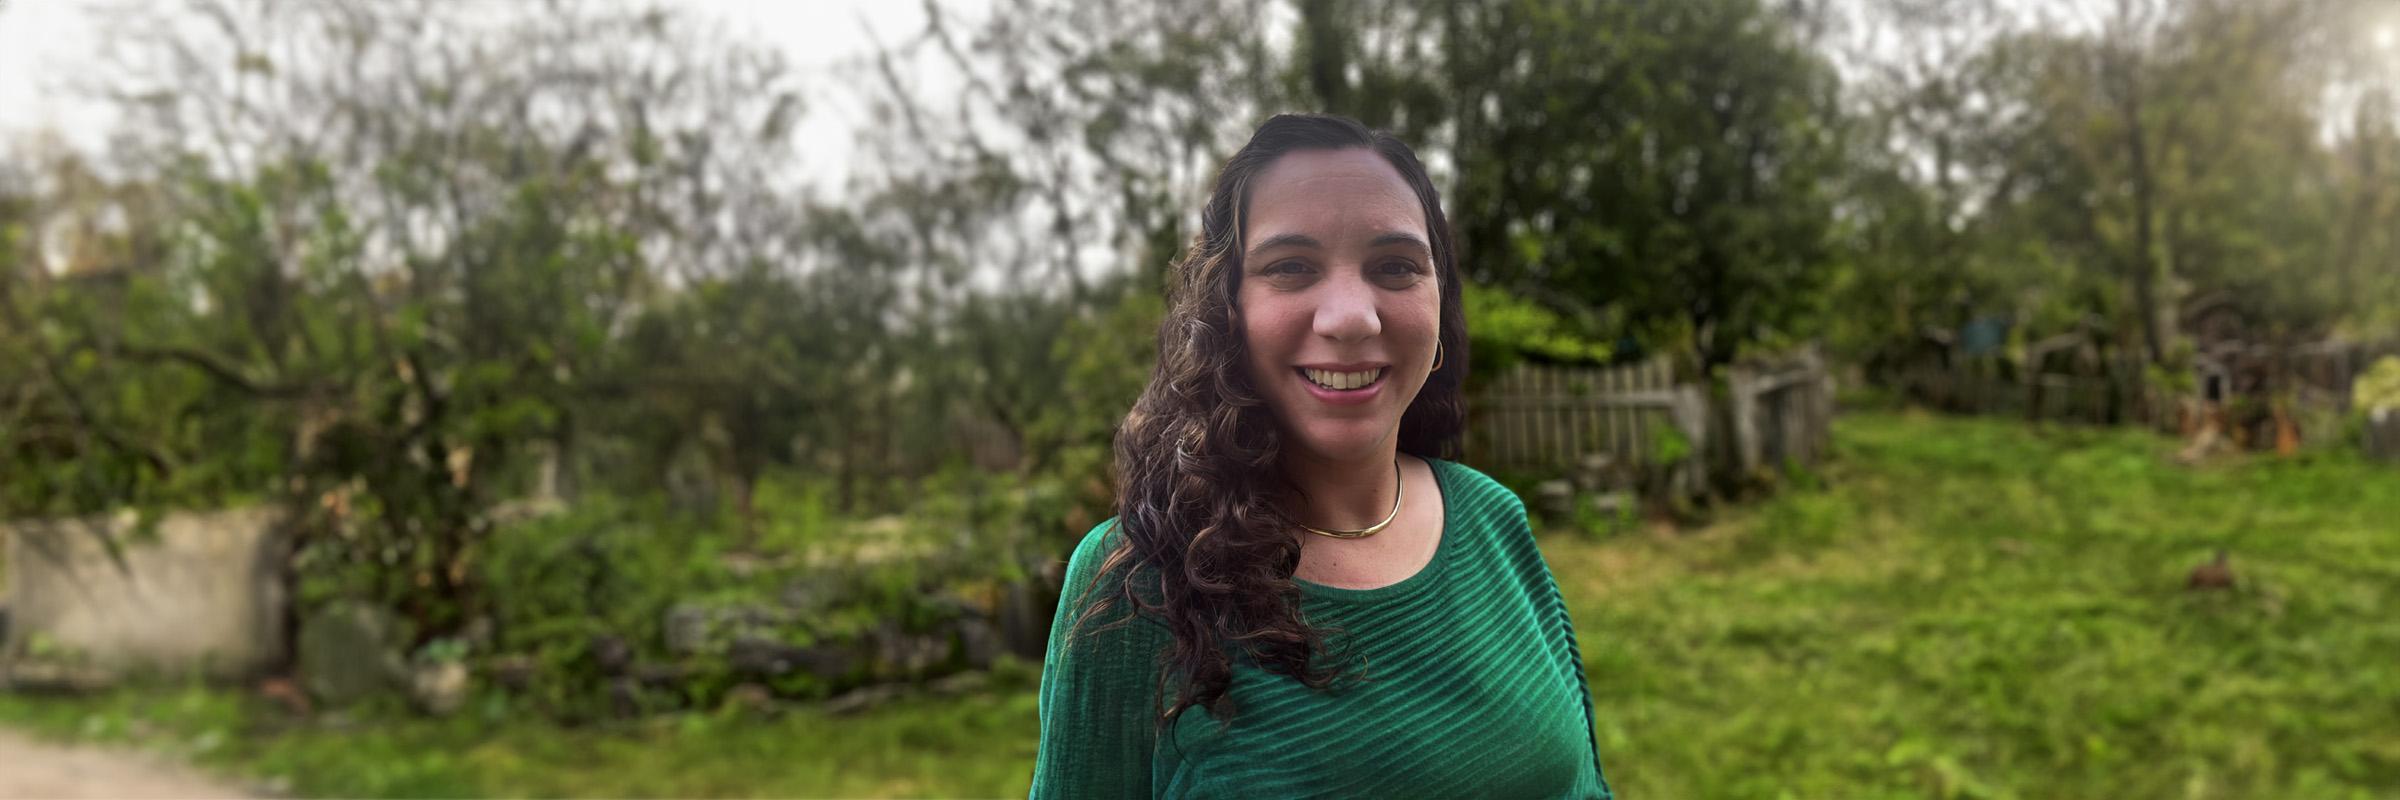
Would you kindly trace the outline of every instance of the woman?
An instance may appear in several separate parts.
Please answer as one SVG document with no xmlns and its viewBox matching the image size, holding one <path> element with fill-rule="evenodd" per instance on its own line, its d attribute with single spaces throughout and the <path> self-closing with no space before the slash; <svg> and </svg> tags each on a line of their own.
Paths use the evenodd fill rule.
<svg viewBox="0 0 2400 800">
<path fill-rule="evenodd" d="M 1463 426 L 1467 343 L 1456 254 L 1438 196 L 1412 151 L 1393 137 L 1339 117 L 1287 115 L 1271 118 L 1221 170 L 1193 247 L 1176 263 L 1155 371 L 1116 440 L 1120 516 L 1094 528 L 1072 555 L 1043 673 L 1035 797 L 1610 797 L 1592 738 L 1590 700 L 1571 623 L 1515 495 L 1475 470 L 1450 462 Z"/>
</svg>

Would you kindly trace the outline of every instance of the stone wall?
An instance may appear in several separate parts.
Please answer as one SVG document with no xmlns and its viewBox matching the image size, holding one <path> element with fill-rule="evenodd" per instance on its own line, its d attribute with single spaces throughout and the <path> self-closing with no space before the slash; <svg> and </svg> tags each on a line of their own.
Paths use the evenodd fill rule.
<svg viewBox="0 0 2400 800">
<path fill-rule="evenodd" d="M 64 673 L 84 679 L 108 679 L 136 671 L 183 675 L 195 671 L 221 679 L 243 678 L 285 660 L 285 598 L 280 573 L 286 544 L 272 511 L 254 508 L 212 512 L 180 512 L 164 515 L 147 537 L 137 530 L 133 513 L 64 520 L 22 521 L 0 524 L 0 546 L 6 547 L 3 601 L 10 621 L 0 639 L 0 671 L 22 685 Z M 113 541 L 121 560 L 109 552 Z"/>
</svg>

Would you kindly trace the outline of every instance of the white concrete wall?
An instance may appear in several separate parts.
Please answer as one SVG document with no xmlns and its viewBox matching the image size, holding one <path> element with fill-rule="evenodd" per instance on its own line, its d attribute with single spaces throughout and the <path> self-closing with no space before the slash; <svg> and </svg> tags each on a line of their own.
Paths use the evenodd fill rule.
<svg viewBox="0 0 2400 800">
<path fill-rule="evenodd" d="M 72 520 L 22 521 L 0 524 L 0 543 L 6 547 L 4 588 L 11 619 L 0 658 L 23 660 L 36 635 L 71 655 L 71 660 L 110 676 L 147 671 L 181 675 L 196 670 L 217 678 L 242 678 L 278 661 L 287 650 L 283 620 L 287 599 L 278 576 L 286 548 L 273 511 L 254 508 L 225 511 L 169 513 L 158 522 L 153 539 L 137 538 L 132 513 Z M 109 556 L 105 540 L 119 544 L 123 566 Z"/>
</svg>

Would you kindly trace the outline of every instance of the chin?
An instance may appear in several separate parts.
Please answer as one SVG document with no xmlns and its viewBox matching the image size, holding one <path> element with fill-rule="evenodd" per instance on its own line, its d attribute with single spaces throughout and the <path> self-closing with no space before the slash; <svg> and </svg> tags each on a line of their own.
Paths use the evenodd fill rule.
<svg viewBox="0 0 2400 800">
<path fill-rule="evenodd" d="M 1295 432 L 1289 437 L 1287 447 L 1301 452 L 1315 459 L 1329 461 L 1352 461 L 1383 456 L 1385 447 L 1397 433 L 1396 427 L 1377 430 L 1360 430 L 1340 425 L 1325 425 L 1321 424 L 1310 429 Z"/>
</svg>

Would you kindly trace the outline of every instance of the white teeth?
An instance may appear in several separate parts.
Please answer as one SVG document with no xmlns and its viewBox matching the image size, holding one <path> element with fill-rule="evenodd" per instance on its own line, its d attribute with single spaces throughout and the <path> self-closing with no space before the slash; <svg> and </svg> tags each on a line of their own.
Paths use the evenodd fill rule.
<svg viewBox="0 0 2400 800">
<path fill-rule="evenodd" d="M 1350 372 L 1340 372 L 1309 368 L 1302 369 L 1309 380 L 1323 387 L 1336 390 L 1350 390 L 1362 387 L 1371 383 L 1380 375 L 1381 369 Z"/>
</svg>

